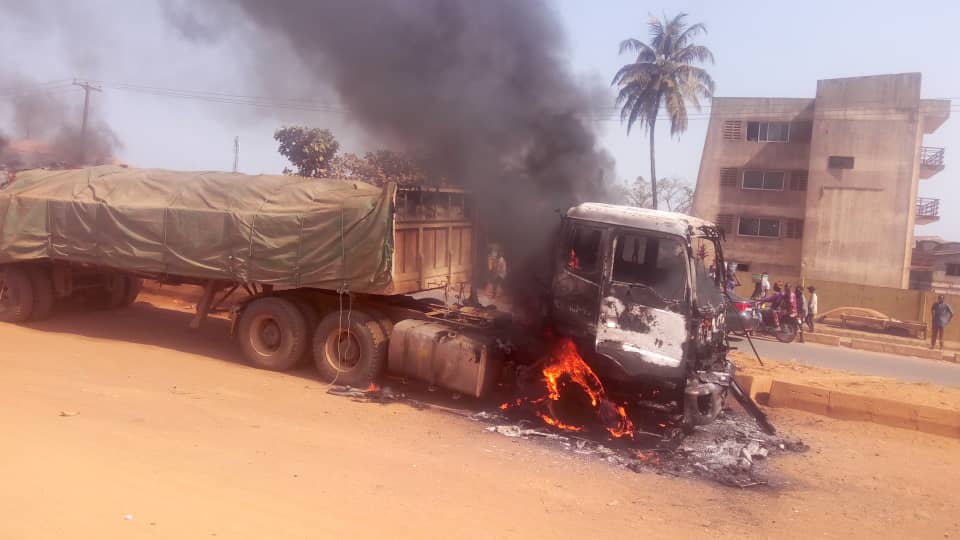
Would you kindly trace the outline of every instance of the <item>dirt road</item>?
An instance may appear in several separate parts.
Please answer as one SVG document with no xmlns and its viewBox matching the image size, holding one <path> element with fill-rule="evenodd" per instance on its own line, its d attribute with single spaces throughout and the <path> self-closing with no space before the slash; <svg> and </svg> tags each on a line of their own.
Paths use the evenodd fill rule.
<svg viewBox="0 0 960 540">
<path fill-rule="evenodd" d="M 774 466 L 775 487 L 740 491 L 700 481 L 628 472 L 600 461 L 485 432 L 478 423 L 432 410 L 419 411 L 403 405 L 362 404 L 329 395 L 309 370 L 296 375 L 264 372 L 240 365 L 223 321 L 213 321 L 197 333 L 186 330 L 187 313 L 139 304 L 125 311 L 64 315 L 34 328 L 0 325 L 0 538 L 506 538 L 699 537 L 959 537 L 960 441 L 867 424 L 852 424 L 774 409 L 771 415 L 780 428 L 804 439 L 813 450 L 781 459 Z"/>
</svg>

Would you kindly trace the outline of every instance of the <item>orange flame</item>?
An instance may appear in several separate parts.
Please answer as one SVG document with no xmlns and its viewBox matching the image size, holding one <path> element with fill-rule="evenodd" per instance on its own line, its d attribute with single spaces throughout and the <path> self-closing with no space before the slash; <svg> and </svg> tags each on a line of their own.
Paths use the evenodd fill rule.
<svg viewBox="0 0 960 540">
<path fill-rule="evenodd" d="M 583 427 L 566 424 L 548 415 L 544 414 L 540 412 L 536 412 L 537 416 L 539 416 L 543 421 L 549 425 L 556 427 L 563 430 L 574 431 L 582 431 Z"/>
<path fill-rule="evenodd" d="M 550 401 L 555 402 L 561 399 L 561 386 L 565 381 L 575 384 L 585 392 L 598 415 L 602 417 L 601 410 L 607 411 L 607 417 L 615 414 L 616 418 L 605 419 L 606 428 L 610 435 L 617 438 L 626 437 L 632 438 L 634 434 L 634 425 L 628 416 L 624 406 L 615 404 L 605 397 L 605 391 L 602 383 L 596 374 L 583 359 L 579 353 L 573 340 L 565 336 L 557 341 L 550 355 L 550 361 L 542 371 L 548 395 L 534 399 L 517 399 L 517 406 L 525 402 L 535 405 Z M 584 427 L 567 424 L 543 411 L 535 411 L 535 414 L 547 424 L 567 431 L 583 431 Z M 506 410 L 512 405 L 505 403 L 500 406 L 500 410 Z M 617 423 L 611 428 L 612 419 Z"/>
<path fill-rule="evenodd" d="M 365 392 L 369 393 L 378 392 L 381 390 L 380 386 L 372 382 L 370 384 L 365 391 Z"/>
<path fill-rule="evenodd" d="M 555 361 L 543 369 L 543 374 L 546 379 L 550 399 L 557 402 L 560 398 L 559 381 L 563 375 L 567 375 L 571 380 L 582 388 L 589 396 L 594 407 L 599 406 L 599 399 L 603 393 L 603 386 L 599 379 L 579 354 L 573 341 L 568 338 L 562 338 L 551 356 Z"/>
</svg>

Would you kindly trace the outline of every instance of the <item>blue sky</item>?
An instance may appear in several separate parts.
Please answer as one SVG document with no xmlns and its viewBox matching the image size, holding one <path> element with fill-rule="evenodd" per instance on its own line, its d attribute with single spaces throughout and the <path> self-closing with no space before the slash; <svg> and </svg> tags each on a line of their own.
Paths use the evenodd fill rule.
<svg viewBox="0 0 960 540">
<path fill-rule="evenodd" d="M 813 97 L 817 79 L 913 71 L 922 72 L 924 98 L 953 98 L 960 109 L 960 63 L 955 58 L 956 23 L 960 20 L 960 2 L 896 2 L 885 0 L 866 2 L 665 2 L 554 0 L 554 6 L 568 34 L 571 69 L 588 83 L 607 85 L 615 70 L 630 58 L 617 56 L 618 41 L 629 36 L 646 40 L 648 14 L 687 12 L 691 21 L 705 22 L 710 32 L 701 41 L 712 49 L 718 62 L 712 68 L 719 96 Z M 0 49 L 4 66 L 41 81 L 79 77 L 114 82 L 215 92 L 255 94 L 250 88 L 242 88 L 243 61 L 230 44 L 200 47 L 183 42 L 164 26 L 158 9 L 151 1 L 90 0 L 82 3 L 55 2 L 58 15 L 78 29 L 75 35 L 56 35 L 0 18 Z M 232 166 L 233 136 L 240 136 L 242 172 L 277 172 L 285 166 L 270 135 L 279 124 L 300 123 L 329 127 L 339 136 L 346 150 L 366 151 L 361 138 L 351 135 L 350 119 L 335 113 L 251 110 L 243 106 L 189 101 L 107 89 L 93 101 L 125 143 L 120 157 L 136 166 L 193 169 L 227 169 Z M 947 147 L 947 169 L 920 184 L 921 196 L 942 198 L 940 222 L 917 228 L 917 234 L 936 234 L 960 240 L 960 187 L 960 113 L 924 140 L 925 145 Z M 677 175 L 695 183 L 707 122 L 706 115 L 691 118 L 688 132 L 672 140 L 664 124 L 658 132 L 658 176 Z M 649 176 L 648 142 L 642 130 L 627 136 L 625 128 L 614 119 L 597 123 L 602 145 L 616 158 L 618 179 Z M 79 88 L 59 90 L 77 103 L 83 98 Z M 87 47 L 72 46 L 81 38 Z"/>
</svg>

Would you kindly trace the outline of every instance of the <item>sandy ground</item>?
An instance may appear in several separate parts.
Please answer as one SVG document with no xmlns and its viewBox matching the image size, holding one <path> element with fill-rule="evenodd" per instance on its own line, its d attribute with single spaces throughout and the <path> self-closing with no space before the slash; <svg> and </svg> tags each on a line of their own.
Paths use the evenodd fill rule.
<svg viewBox="0 0 960 540">
<path fill-rule="evenodd" d="M 776 425 L 810 444 L 810 452 L 778 459 L 772 466 L 773 486 L 740 490 L 694 480 L 628 472 L 589 456 L 579 456 L 486 432 L 480 424 L 435 410 L 419 411 L 401 404 L 373 405 L 329 395 L 309 370 L 283 375 L 242 366 L 222 320 L 213 320 L 197 332 L 186 330 L 189 314 L 142 303 L 122 311 L 66 314 L 34 327 L 0 325 L 0 538 L 484 538 L 737 537 L 824 538 L 873 537 L 943 538 L 960 536 L 957 486 L 960 482 L 960 441 L 868 424 L 852 424 L 784 410 L 770 410 Z"/>
<path fill-rule="evenodd" d="M 767 375 L 783 381 L 805 384 L 848 393 L 896 400 L 954 410 L 960 410 L 960 388 L 914 382 L 905 382 L 890 378 L 857 374 L 772 359 L 764 359 L 764 366 L 760 366 L 754 356 L 735 351 L 732 355 L 738 367 L 738 373 L 753 375 Z"/>
</svg>

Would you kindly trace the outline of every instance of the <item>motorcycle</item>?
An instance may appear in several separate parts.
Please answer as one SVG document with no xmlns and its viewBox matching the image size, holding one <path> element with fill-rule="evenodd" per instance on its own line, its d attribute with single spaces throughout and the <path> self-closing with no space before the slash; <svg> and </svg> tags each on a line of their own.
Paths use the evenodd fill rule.
<svg viewBox="0 0 960 540">
<path fill-rule="evenodd" d="M 759 334 L 770 336 L 783 343 L 789 343 L 795 340 L 800 331 L 800 323 L 797 318 L 783 312 L 779 313 L 780 326 L 777 328 L 773 308 L 768 304 L 762 304 L 758 301 L 742 299 L 738 299 L 732 303 L 733 318 L 739 328 L 734 328 L 742 333 Z M 729 315 L 726 320 L 731 321 Z"/>
</svg>

